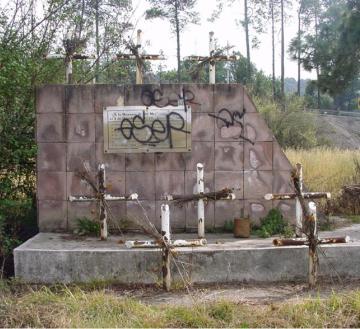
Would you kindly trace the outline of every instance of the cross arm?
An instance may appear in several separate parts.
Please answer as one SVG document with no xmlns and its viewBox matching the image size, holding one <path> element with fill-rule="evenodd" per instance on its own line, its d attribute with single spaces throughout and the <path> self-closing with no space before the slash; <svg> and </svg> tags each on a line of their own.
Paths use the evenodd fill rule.
<svg viewBox="0 0 360 329">
<path fill-rule="evenodd" d="M 207 61 L 236 61 L 238 58 L 238 56 L 234 55 L 229 56 L 225 55 L 218 55 L 216 56 L 188 56 L 183 59 L 185 60 L 202 62 Z"/>
<path fill-rule="evenodd" d="M 272 243 L 276 246 L 292 246 L 309 245 L 309 242 L 307 238 L 297 238 L 293 239 L 274 239 Z M 320 244 L 330 244 L 343 243 L 347 243 L 351 240 L 349 236 L 345 236 L 343 237 L 327 237 L 319 239 L 318 242 Z"/>
<path fill-rule="evenodd" d="M 65 54 L 61 54 L 57 53 L 58 54 L 45 54 L 44 57 L 46 59 L 62 59 L 66 58 L 66 55 Z"/>
<path fill-rule="evenodd" d="M 139 59 L 146 60 L 163 60 L 167 59 L 165 57 L 161 55 L 147 54 L 136 56 L 138 55 L 130 54 L 119 54 L 115 56 L 115 60 L 135 60 L 139 58 Z"/>
<path fill-rule="evenodd" d="M 69 196 L 68 200 L 71 202 L 82 202 L 95 201 L 99 199 L 95 197 L 83 196 Z"/>
<path fill-rule="evenodd" d="M 95 55 L 91 54 L 82 54 L 74 53 L 72 56 L 73 59 L 95 59 L 96 57 Z"/>
<path fill-rule="evenodd" d="M 90 59 L 94 59 L 96 58 L 95 55 L 91 54 L 83 54 L 75 53 L 68 56 L 72 58 L 73 59 L 77 60 Z M 44 57 L 46 59 L 63 59 L 67 58 L 67 56 L 66 54 L 56 53 L 54 54 L 45 54 Z"/>
<path fill-rule="evenodd" d="M 224 189 L 219 191 L 213 192 L 196 194 L 188 195 L 167 195 L 165 196 L 165 200 L 170 201 L 175 201 L 179 203 L 183 203 L 192 201 L 196 201 L 201 199 L 218 200 L 233 200 L 235 199 L 235 195 L 231 189 L 226 188 Z"/>
<path fill-rule="evenodd" d="M 138 194 L 136 193 L 132 193 L 131 195 L 125 196 L 113 196 L 109 194 L 104 194 L 104 200 L 109 201 L 120 201 L 137 200 L 138 198 Z M 96 201 L 101 199 L 99 197 L 81 196 L 69 196 L 69 198 L 68 198 L 70 202 L 79 202 Z"/>
<path fill-rule="evenodd" d="M 297 198 L 297 194 L 295 193 L 281 194 L 275 194 L 269 193 L 264 196 L 265 201 L 266 200 L 291 200 Z M 303 198 L 306 199 L 322 199 L 320 198 L 330 199 L 331 197 L 331 193 L 327 192 L 305 192 L 307 193 L 302 193 Z"/>
</svg>

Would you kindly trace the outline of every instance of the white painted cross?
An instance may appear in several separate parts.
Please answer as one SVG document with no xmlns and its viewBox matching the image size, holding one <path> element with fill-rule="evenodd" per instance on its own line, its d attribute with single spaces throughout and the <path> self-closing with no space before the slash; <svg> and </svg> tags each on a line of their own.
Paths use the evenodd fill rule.
<svg viewBox="0 0 360 329">
<path fill-rule="evenodd" d="M 226 188 L 220 191 L 204 193 L 204 165 L 198 162 L 197 167 L 197 184 L 196 182 L 197 190 L 197 194 L 187 196 L 175 195 L 168 195 L 164 198 L 168 201 L 188 202 L 197 200 L 198 204 L 197 214 L 198 220 L 198 238 L 200 239 L 205 238 L 205 217 L 204 200 L 215 200 L 213 201 L 221 200 L 233 200 L 236 198 L 234 194 L 231 189 Z"/>
<path fill-rule="evenodd" d="M 142 46 L 142 41 L 141 36 L 142 32 L 139 28 L 139 30 L 137 30 L 137 43 L 138 44 L 134 45 L 131 43 L 128 44 L 128 47 L 131 52 L 131 54 L 125 54 L 121 53 L 116 55 L 115 60 L 135 60 L 136 62 L 136 84 L 143 84 L 143 70 L 144 60 L 164 60 L 165 58 L 164 56 L 160 55 L 140 54 L 139 50 Z"/>
<path fill-rule="evenodd" d="M 107 193 L 106 192 L 106 180 L 105 165 L 101 163 L 98 168 L 97 182 L 97 186 L 88 181 L 87 181 L 93 189 L 95 193 L 95 197 L 81 196 L 69 196 L 69 202 L 78 202 L 99 201 L 99 208 L 100 232 L 100 236 L 101 240 L 106 240 L 108 236 L 107 218 L 108 218 L 106 201 L 117 201 L 138 200 L 138 194 L 134 193 L 129 196 L 113 196 Z"/>
<path fill-rule="evenodd" d="M 220 62 L 222 61 L 224 62 L 235 61 L 239 58 L 238 57 L 234 55 L 228 56 L 230 55 L 222 55 L 220 54 L 224 51 L 222 50 L 216 50 L 215 47 L 214 32 L 209 32 L 209 56 L 188 56 L 183 59 L 190 61 L 199 62 L 200 62 L 199 65 L 202 65 L 206 63 L 209 63 L 209 83 L 211 84 L 215 84 L 216 82 L 216 77 L 215 79 L 216 73 L 216 62 Z M 229 49 L 229 46 L 226 48 Z"/>
</svg>

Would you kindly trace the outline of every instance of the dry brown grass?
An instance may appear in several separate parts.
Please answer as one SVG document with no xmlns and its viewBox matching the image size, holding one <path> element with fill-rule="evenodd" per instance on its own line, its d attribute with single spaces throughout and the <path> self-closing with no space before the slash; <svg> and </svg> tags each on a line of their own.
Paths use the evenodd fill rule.
<svg viewBox="0 0 360 329">
<path fill-rule="evenodd" d="M 285 152 L 292 164 L 300 163 L 303 165 L 304 181 L 307 188 L 311 191 L 326 191 L 331 192 L 335 197 L 340 191 L 342 186 L 354 183 L 355 179 L 360 181 L 360 173 L 356 172 L 355 160 L 360 163 L 360 150 L 343 150 L 335 148 L 320 147 L 308 150 L 301 150 L 287 149 Z"/>
</svg>

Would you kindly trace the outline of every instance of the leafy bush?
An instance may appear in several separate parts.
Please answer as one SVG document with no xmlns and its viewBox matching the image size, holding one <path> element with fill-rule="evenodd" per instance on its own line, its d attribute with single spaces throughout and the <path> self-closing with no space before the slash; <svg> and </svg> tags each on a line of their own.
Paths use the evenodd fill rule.
<svg viewBox="0 0 360 329">
<path fill-rule="evenodd" d="M 294 96 L 288 96 L 285 102 L 285 109 L 282 109 L 281 105 L 268 98 L 261 98 L 255 97 L 254 100 L 259 111 L 262 115 L 278 141 L 283 148 L 291 147 L 296 149 L 301 148 L 307 149 L 318 145 L 317 130 L 313 114 L 304 111 L 304 100 L 302 97 Z"/>
<path fill-rule="evenodd" d="M 258 235 L 263 238 L 267 238 L 274 235 L 278 234 L 283 235 L 287 237 L 292 236 L 294 232 L 290 225 L 285 221 L 281 213 L 278 209 L 273 208 L 269 212 L 265 217 L 261 219 L 261 223 L 260 227 L 256 229 L 254 233 Z"/>
<path fill-rule="evenodd" d="M 12 250 L 37 232 L 36 210 L 34 206 L 34 202 L 30 199 L 20 201 L 8 200 L 0 200 L 0 252 L 1 276 L 4 272 L 7 275 L 12 274 Z"/>
</svg>

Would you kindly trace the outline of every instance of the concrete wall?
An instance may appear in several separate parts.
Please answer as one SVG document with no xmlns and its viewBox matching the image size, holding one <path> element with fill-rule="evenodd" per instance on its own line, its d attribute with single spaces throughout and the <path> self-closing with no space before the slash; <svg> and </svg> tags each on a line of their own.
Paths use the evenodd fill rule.
<svg viewBox="0 0 360 329">
<path fill-rule="evenodd" d="M 264 201 L 263 196 L 267 193 L 283 193 L 292 191 L 290 176 L 291 166 L 243 87 L 237 84 L 225 85 L 213 85 L 201 84 L 175 85 L 76 85 L 72 86 L 56 85 L 41 86 L 37 90 L 37 141 L 38 145 L 37 178 L 38 218 L 40 231 L 72 231 L 78 217 L 97 218 L 97 206 L 96 202 L 78 203 L 66 201 L 70 195 L 92 195 L 92 189 L 74 174 L 86 164 L 95 176 L 97 164 L 106 163 L 108 187 L 112 195 L 121 195 L 137 192 L 150 219 L 159 227 L 160 221 L 160 206 L 163 194 L 189 194 L 194 192 L 197 162 L 205 164 L 205 191 L 219 190 L 226 187 L 235 188 L 236 201 L 207 202 L 205 212 L 207 228 L 222 227 L 225 221 L 240 216 L 242 210 L 255 221 L 264 216 L 273 207 L 279 207 L 287 218 L 294 219 L 294 204 L 290 202 L 280 202 Z M 108 154 L 103 153 L 103 107 L 117 105 L 143 105 L 142 95 L 145 90 L 152 91 L 159 88 L 164 95 L 159 105 L 182 94 L 184 88 L 192 110 L 192 153 Z M 173 229 L 191 230 L 197 227 L 195 202 L 182 207 L 171 204 L 171 222 Z M 112 212 L 119 220 L 142 215 L 142 210 L 135 201 L 122 202 L 112 202 Z M 227 127 L 217 116 L 226 117 L 226 112 L 218 112 L 225 107 L 231 113 L 245 111 L 245 115 Z"/>
</svg>

